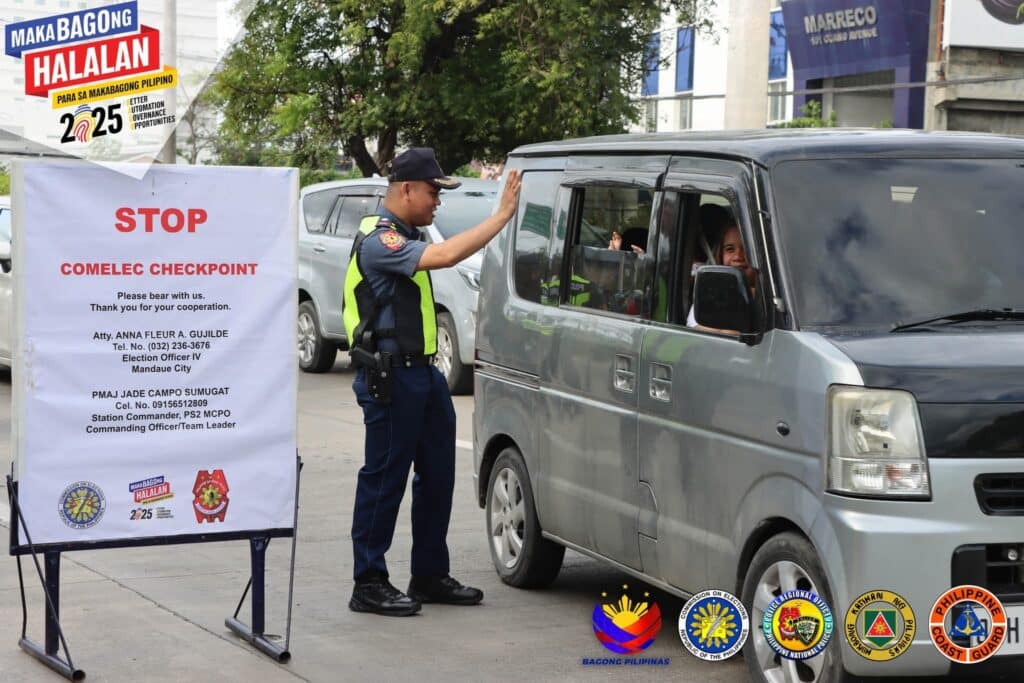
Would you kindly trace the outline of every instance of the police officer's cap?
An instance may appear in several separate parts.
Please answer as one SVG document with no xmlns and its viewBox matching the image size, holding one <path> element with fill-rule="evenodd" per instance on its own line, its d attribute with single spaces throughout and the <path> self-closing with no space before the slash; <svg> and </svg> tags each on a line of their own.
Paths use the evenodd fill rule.
<svg viewBox="0 0 1024 683">
<path fill-rule="evenodd" d="M 436 159 L 433 149 L 428 147 L 415 147 L 407 150 L 397 156 L 393 159 L 388 177 L 389 182 L 414 181 L 424 181 L 442 189 L 454 189 L 461 186 L 461 182 L 445 175 Z"/>
</svg>

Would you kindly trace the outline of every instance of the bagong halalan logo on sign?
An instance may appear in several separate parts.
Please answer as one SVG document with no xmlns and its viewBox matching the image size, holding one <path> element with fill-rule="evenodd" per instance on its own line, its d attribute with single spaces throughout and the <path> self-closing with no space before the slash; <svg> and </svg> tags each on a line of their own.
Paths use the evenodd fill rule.
<svg viewBox="0 0 1024 683">
<path fill-rule="evenodd" d="M 169 111 L 161 92 L 178 84 L 177 69 L 160 64 L 160 30 L 139 23 L 138 1 L 132 1 L 28 20 L 8 23 L 5 27 L 5 54 L 23 62 L 25 96 L 48 100 L 53 111 L 53 126 L 59 133 L 59 145 L 75 143 L 86 145 L 104 137 L 118 136 L 129 131 L 172 126 L 177 121 L 175 112 Z"/>
</svg>

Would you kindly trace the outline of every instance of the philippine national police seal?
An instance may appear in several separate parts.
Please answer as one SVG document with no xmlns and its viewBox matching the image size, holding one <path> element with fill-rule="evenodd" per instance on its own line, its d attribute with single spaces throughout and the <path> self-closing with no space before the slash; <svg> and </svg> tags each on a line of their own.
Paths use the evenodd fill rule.
<svg viewBox="0 0 1024 683">
<path fill-rule="evenodd" d="M 797 589 L 783 592 L 772 600 L 764 612 L 762 622 L 762 632 L 772 650 L 785 658 L 795 660 L 804 660 L 821 654 L 830 641 L 833 629 L 833 616 L 829 606 L 821 597 L 810 591 Z"/>
<path fill-rule="evenodd" d="M 886 661 L 894 659 L 907 651 L 913 641 L 916 630 L 916 619 L 908 601 L 895 592 L 882 589 L 864 592 L 854 600 L 845 615 L 844 632 L 847 641 L 857 654 L 872 661 Z"/>
<path fill-rule="evenodd" d="M 84 529 L 89 528 L 97 524 L 105 512 L 106 502 L 104 494 L 101 488 L 93 482 L 85 481 L 78 481 L 65 488 L 60 499 L 59 511 L 62 521 L 68 526 L 74 529 Z"/>
<path fill-rule="evenodd" d="M 691 654 L 701 659 L 709 661 L 721 661 L 731 657 L 741 650 L 748 636 L 750 627 L 748 613 L 739 599 L 727 592 L 719 590 L 706 590 L 691 597 L 685 604 L 680 613 L 678 623 L 678 631 L 683 644 Z"/>
</svg>

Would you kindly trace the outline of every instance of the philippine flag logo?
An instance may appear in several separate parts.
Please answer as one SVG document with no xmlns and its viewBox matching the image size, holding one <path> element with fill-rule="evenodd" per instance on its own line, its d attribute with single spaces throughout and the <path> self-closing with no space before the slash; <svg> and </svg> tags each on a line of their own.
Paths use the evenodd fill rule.
<svg viewBox="0 0 1024 683">
<path fill-rule="evenodd" d="M 632 601 L 626 593 L 629 585 L 623 585 L 623 594 L 615 601 L 598 603 L 594 608 L 592 619 L 595 635 L 604 647 L 618 654 L 635 654 L 649 647 L 654 641 L 662 626 L 661 614 L 658 605 L 652 601 L 648 603 L 649 593 L 644 593 L 645 601 Z M 608 598 L 608 593 L 602 593 L 602 598 Z"/>
</svg>

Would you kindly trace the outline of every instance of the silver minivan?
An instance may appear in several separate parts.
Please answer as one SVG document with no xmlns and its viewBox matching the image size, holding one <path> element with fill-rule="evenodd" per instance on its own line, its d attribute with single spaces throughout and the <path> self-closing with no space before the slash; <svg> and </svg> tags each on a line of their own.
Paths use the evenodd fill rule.
<svg viewBox="0 0 1024 683">
<path fill-rule="evenodd" d="M 326 182 L 306 186 L 301 190 L 298 235 L 299 262 L 297 339 L 299 368 L 307 372 L 326 372 L 333 366 L 338 350 L 346 345 L 342 315 L 343 287 L 353 242 L 362 216 L 378 213 L 387 185 L 386 178 L 375 177 L 352 180 Z M 475 254 L 453 268 L 434 271 L 431 275 L 437 314 L 437 352 L 434 363 L 445 377 L 453 393 L 468 393 L 472 388 L 473 354 L 481 255 Z M 462 187 L 442 193 L 434 224 L 423 229 L 426 241 L 437 243 L 479 223 L 490 214 L 495 197 L 496 181 L 460 177 Z"/>
<path fill-rule="evenodd" d="M 741 597 L 753 629 L 743 650 L 752 678 L 759 681 L 837 681 L 850 675 L 905 676 L 1024 668 L 1024 229 L 1024 139 L 971 134 L 836 129 L 600 137 L 519 147 L 507 164 L 524 175 L 516 220 L 487 247 L 482 268 L 475 382 L 474 455 L 478 494 L 493 560 L 502 581 L 517 587 L 541 587 L 556 578 L 566 547 L 584 553 L 681 597 L 716 588 Z M 930 640 L 929 614 L 943 592 L 962 584 L 980 585 L 1000 597 L 1008 615 L 1005 642 L 980 664 L 953 664 Z M 831 606 L 836 631 L 822 654 L 802 660 L 780 657 L 759 630 L 774 598 L 794 588 L 814 592 Z M 878 590 L 893 591 L 909 602 L 917 627 L 908 647 L 886 662 L 869 657 L 847 640 L 844 618 L 860 595 Z"/>
</svg>

